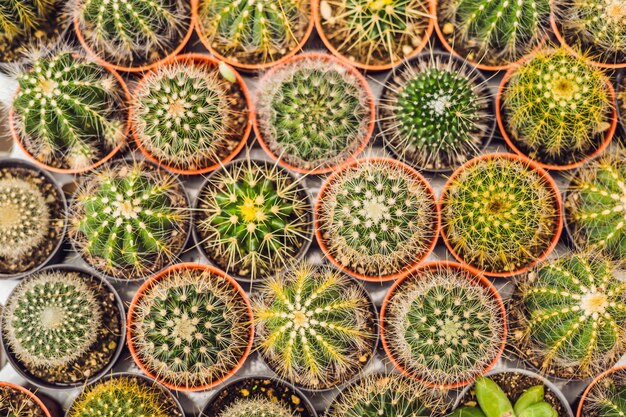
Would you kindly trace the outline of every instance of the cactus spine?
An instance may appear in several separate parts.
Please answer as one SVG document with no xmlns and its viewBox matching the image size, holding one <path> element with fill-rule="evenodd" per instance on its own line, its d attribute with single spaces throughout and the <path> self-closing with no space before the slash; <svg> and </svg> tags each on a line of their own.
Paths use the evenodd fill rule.
<svg viewBox="0 0 626 417">
<path fill-rule="evenodd" d="M 0 385 L 0 415 L 8 417 L 47 417 L 44 412 L 31 396 L 21 391 L 10 386 Z"/>
<path fill-rule="evenodd" d="M 257 398 L 241 399 L 229 406 L 220 413 L 218 417 L 294 417 L 297 415 L 291 410 L 282 404 L 263 397 Z"/>
<path fill-rule="evenodd" d="M 624 370 L 618 368 L 602 377 L 593 383 L 587 396 L 581 403 L 581 408 L 582 416 L 604 417 L 619 417 L 626 414 L 626 376 Z"/>
</svg>

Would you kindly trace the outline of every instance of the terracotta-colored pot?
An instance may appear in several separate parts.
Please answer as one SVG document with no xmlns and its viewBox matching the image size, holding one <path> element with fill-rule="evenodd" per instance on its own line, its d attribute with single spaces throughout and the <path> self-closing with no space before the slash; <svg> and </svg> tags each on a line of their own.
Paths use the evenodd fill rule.
<svg viewBox="0 0 626 417">
<path fill-rule="evenodd" d="M 18 391 L 26 395 L 32 399 L 42 410 L 46 417 L 52 417 L 52 415 L 48 408 L 44 404 L 34 393 L 27 389 L 21 386 L 8 382 L 0 381 L 0 387 L 7 387 L 14 390 Z"/>
<path fill-rule="evenodd" d="M 576 417 L 586 417 L 583 413 L 586 404 L 585 403 L 590 393 L 594 388 L 597 385 L 605 378 L 613 374 L 620 373 L 624 373 L 626 377 L 626 365 L 622 365 L 607 370 L 595 377 L 592 381 L 587 387 L 580 398 L 578 407 Z"/>
</svg>

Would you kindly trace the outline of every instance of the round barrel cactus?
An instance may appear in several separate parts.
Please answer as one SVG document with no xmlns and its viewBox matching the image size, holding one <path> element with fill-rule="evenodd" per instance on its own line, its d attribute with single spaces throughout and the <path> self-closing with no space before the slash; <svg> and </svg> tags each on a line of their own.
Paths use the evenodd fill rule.
<svg viewBox="0 0 626 417">
<path fill-rule="evenodd" d="M 267 398 L 261 397 L 256 398 L 249 398 L 237 400 L 237 401 L 221 411 L 218 417 L 296 417 L 296 413 L 286 406 L 279 402 L 275 402 Z"/>
</svg>

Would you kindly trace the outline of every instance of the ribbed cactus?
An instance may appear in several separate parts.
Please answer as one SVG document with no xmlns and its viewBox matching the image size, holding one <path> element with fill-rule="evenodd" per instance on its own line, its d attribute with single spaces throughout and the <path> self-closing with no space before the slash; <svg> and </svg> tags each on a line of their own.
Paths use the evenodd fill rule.
<svg viewBox="0 0 626 417">
<path fill-rule="evenodd" d="M 248 303 L 237 289 L 224 277 L 204 268 L 186 267 L 168 270 L 164 276 L 152 281 L 148 288 L 135 298 L 131 319 L 130 343 L 134 348 L 137 358 L 149 372 L 170 386 L 195 389 L 217 383 L 227 376 L 244 356 L 251 338 L 251 320 Z"/>
<path fill-rule="evenodd" d="M 616 278 L 616 266 L 609 260 L 583 254 L 572 254 L 542 264 L 518 283 L 519 300 L 516 304 L 516 317 L 513 335 L 519 350 L 526 358 L 543 371 L 565 378 L 582 379 L 595 376 L 599 372 L 613 365 L 626 350 L 626 283 Z"/>
<path fill-rule="evenodd" d="M 387 66 L 398 63 L 416 50 L 427 36 L 427 29 L 430 17 L 429 2 L 420 0 L 321 0 L 320 5 L 321 27 L 325 36 L 333 47 L 340 53 L 357 64 L 379 66 Z"/>
<path fill-rule="evenodd" d="M 199 19 L 200 31 L 214 50 L 236 64 L 253 65 L 269 64 L 294 51 L 302 41 L 305 35 L 311 18 L 311 1 L 304 0 L 200 0 L 199 9 Z"/>
<path fill-rule="evenodd" d="M 377 331 L 375 314 L 367 295 L 362 287 L 342 273 L 328 267 L 318 267 L 301 261 L 284 273 L 270 278 L 263 282 L 253 306 L 255 319 L 257 341 L 262 356 L 275 372 L 296 384 L 313 389 L 322 389 L 332 387 L 349 380 L 359 372 L 373 354 Z"/>
<path fill-rule="evenodd" d="M 31 66 L 17 76 L 20 89 L 12 104 L 15 113 L 14 120 L 19 132 L 20 139 L 26 150 L 37 160 L 53 167 L 76 170 L 85 170 L 107 155 L 125 140 L 126 121 L 124 92 L 117 78 L 98 65 L 70 51 L 61 50 L 54 53 L 41 55 L 34 60 Z"/>
<path fill-rule="evenodd" d="M 256 398 L 249 398 L 237 400 L 237 401 L 223 410 L 217 417 L 296 417 L 296 413 L 286 406 L 279 402 L 275 402 L 269 399 L 262 397 Z"/>
<path fill-rule="evenodd" d="M 442 197 L 442 227 L 448 243 L 457 256 L 473 266 L 488 273 L 511 273 L 527 266 L 549 250 L 559 228 L 559 196 L 546 174 L 535 170 L 522 160 L 506 154 L 500 155 L 495 154 L 482 159 L 477 158 L 455 173 L 448 183 L 446 191 Z"/>
<path fill-rule="evenodd" d="M 12 387 L 0 384 L 0 415 L 4 417 L 46 417 L 46 415 L 42 409 L 35 401 L 32 397 L 21 391 Z"/>
<path fill-rule="evenodd" d="M 438 232 L 438 222 L 435 197 L 423 178 L 408 166 L 386 159 L 361 160 L 339 172 L 329 179 L 320 198 L 317 215 L 322 241 L 330 255 L 349 271 L 370 277 L 383 277 L 400 273 L 413 266 L 427 255 Z"/>
<path fill-rule="evenodd" d="M 626 415 L 626 375 L 623 370 L 619 369 L 606 375 L 594 382 L 587 396 L 581 404 L 581 416 L 600 417 L 621 417 Z"/>
<path fill-rule="evenodd" d="M 437 264 L 415 272 L 401 282 L 388 297 L 385 308 L 384 331 L 387 352 L 401 368 L 413 377 L 441 387 L 464 385 L 483 373 L 492 365 L 502 352 L 506 325 L 501 303 L 488 288 L 479 282 L 476 276 L 454 265 Z"/>
<path fill-rule="evenodd" d="M 329 169 L 353 155 L 359 148 L 363 141 L 368 139 L 368 129 L 372 121 L 371 104 L 367 85 L 343 64 L 330 58 L 324 58 L 313 55 L 302 55 L 297 58 L 276 68 L 260 85 L 257 103 L 257 121 L 262 138 L 273 153 L 287 163 L 303 170 Z"/>
<path fill-rule="evenodd" d="M 570 55 L 563 49 L 541 51 L 515 70 L 503 90 L 503 118 L 512 140 L 520 150 L 531 158 L 545 164 L 563 165 L 579 162 L 592 153 L 604 142 L 606 132 L 610 127 L 613 105 L 606 78 L 601 70 L 589 65 L 583 58 Z"/>
<path fill-rule="evenodd" d="M 200 239 L 200 245 L 212 262 L 227 272 L 245 278 L 265 277 L 281 270 L 300 254 L 312 238 L 312 208 L 306 191 L 287 171 L 268 162 L 247 159 L 235 162 L 212 175 L 200 191 L 198 201 L 196 229 Z"/>
<path fill-rule="evenodd" d="M 624 214 L 626 210 L 624 203 L 626 199 L 626 167 L 624 163 L 626 156 L 625 152 L 614 149 L 579 169 L 573 178 L 566 196 L 565 205 L 565 218 L 574 241 L 581 246 L 601 251 L 618 261 L 626 261 L 626 231 Z"/>
<path fill-rule="evenodd" d="M 449 55 L 435 54 L 427 54 L 407 62 L 390 76 L 383 92 L 380 105 L 380 124 L 385 145 L 408 164 L 425 169 L 442 170 L 453 169 L 478 154 L 488 140 L 493 129 L 493 117 L 490 113 L 490 93 L 484 80 L 479 73 Z"/>
<path fill-rule="evenodd" d="M 70 216 L 70 236 L 82 257 L 99 270 L 114 277 L 132 279 L 140 278 L 160 270 L 175 259 L 187 239 L 190 220 L 189 204 L 183 187 L 179 180 L 145 162 L 134 162 L 120 161 L 107 165 L 85 178 L 75 194 Z"/>
<path fill-rule="evenodd" d="M 248 122 L 246 100 L 238 83 L 229 81 L 221 74 L 217 66 L 189 60 L 177 62 L 163 66 L 145 76 L 134 93 L 132 108 L 132 120 L 135 134 L 142 146 L 160 162 L 166 166 L 182 170 L 201 170 L 217 165 L 232 153 L 241 141 Z"/>
</svg>

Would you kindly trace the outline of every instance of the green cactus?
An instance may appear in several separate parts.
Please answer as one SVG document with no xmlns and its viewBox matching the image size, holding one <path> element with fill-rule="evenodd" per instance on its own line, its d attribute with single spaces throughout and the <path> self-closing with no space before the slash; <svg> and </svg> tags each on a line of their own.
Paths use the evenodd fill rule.
<svg viewBox="0 0 626 417">
<path fill-rule="evenodd" d="M 464 261 L 488 274 L 509 274 L 524 268 L 549 251 L 560 227 L 559 220 L 560 196 L 548 178 L 548 174 L 532 168 L 523 160 L 508 154 L 493 154 L 486 157 L 472 160 L 449 180 L 446 191 L 442 197 L 442 230 L 452 251 Z"/>
<path fill-rule="evenodd" d="M 478 154 L 490 138 L 493 128 L 493 118 L 490 112 L 490 93 L 486 84 L 479 72 L 447 54 L 425 54 L 406 63 L 393 73 L 385 87 L 379 108 L 381 131 L 386 146 L 405 162 L 418 168 L 437 170 L 447 170 L 455 168 Z"/>
<path fill-rule="evenodd" d="M 35 401 L 32 397 L 21 391 L 12 387 L 0 384 L 0 415 L 4 417 L 46 417 L 46 413 L 44 411 Z"/>
<path fill-rule="evenodd" d="M 487 287 L 479 282 L 477 277 L 453 264 L 436 264 L 411 274 L 399 284 L 387 299 L 384 326 L 388 354 L 413 377 L 436 386 L 447 387 L 467 384 L 487 370 L 502 353 L 506 325 L 501 303 Z"/>
<path fill-rule="evenodd" d="M 626 413 L 626 372 L 621 369 L 616 369 L 593 383 L 587 397 L 582 401 L 581 406 L 582 416 L 605 417 L 623 417 Z"/>
<path fill-rule="evenodd" d="M 153 64 L 171 54 L 182 42 L 190 24 L 190 0 L 78 0 L 74 10 L 75 18 L 84 43 L 96 55 L 102 59 L 115 65 L 125 67 L 135 67 Z"/>
<path fill-rule="evenodd" d="M 305 262 L 299 262 L 282 274 L 271 277 L 264 281 L 253 306 L 257 341 L 262 356 L 275 372 L 298 385 L 313 389 L 323 389 L 332 387 L 349 380 L 359 372 L 373 354 L 376 337 L 376 317 L 368 297 L 363 288 L 350 278 L 329 267 L 318 267 Z"/>
<path fill-rule="evenodd" d="M 612 99 L 605 75 L 601 70 L 589 65 L 583 58 L 573 56 L 563 49 L 541 51 L 514 70 L 503 90 L 503 118 L 511 139 L 520 150 L 531 158 L 545 164 L 560 165 L 580 163 L 586 157 L 596 151 L 605 140 L 606 131 L 610 129 L 613 110 Z"/>
<path fill-rule="evenodd" d="M 262 138 L 272 152 L 288 164 L 303 170 L 328 170 L 352 156 L 369 137 L 369 128 L 373 119 L 369 89 L 357 75 L 340 62 L 330 58 L 304 54 L 294 60 L 280 66 L 270 74 L 260 86 L 256 108 L 258 125 Z"/>
<path fill-rule="evenodd" d="M 296 413 L 282 403 L 273 401 L 263 397 L 259 397 L 253 398 L 240 399 L 235 402 L 223 410 L 217 417 L 296 417 Z"/>
<path fill-rule="evenodd" d="M 24 148 L 36 159 L 47 165 L 59 168 L 83 171 L 87 169 L 110 153 L 125 140 L 126 132 L 125 109 L 125 99 L 123 89 L 115 76 L 98 65 L 71 51 L 61 50 L 37 57 L 29 67 L 19 74 L 17 78 L 20 88 L 12 104 L 15 113 L 14 121 Z"/>
<path fill-rule="evenodd" d="M 347 270 L 368 277 L 382 277 L 395 275 L 409 269 L 427 255 L 438 234 L 438 216 L 435 197 L 425 181 L 418 173 L 407 166 L 388 159 L 363 159 L 340 171 L 327 182 L 318 207 L 317 216 L 322 240 L 330 255 Z"/>
<path fill-rule="evenodd" d="M 143 161 L 132 162 L 118 161 L 107 165 L 84 178 L 75 195 L 71 209 L 69 234 L 76 248 L 87 262 L 108 275 L 118 278 L 137 279 L 158 271 L 174 260 L 184 245 L 187 238 L 190 220 L 189 203 L 182 185 L 178 179 Z"/>
<path fill-rule="evenodd" d="M 135 134 L 143 147 L 160 162 L 167 167 L 172 167 L 178 170 L 205 170 L 219 165 L 221 161 L 232 155 L 242 139 L 248 122 L 246 100 L 239 84 L 228 81 L 219 71 L 217 66 L 188 60 L 184 60 L 163 66 L 145 76 L 134 93 L 132 108 L 132 120 Z"/>
<path fill-rule="evenodd" d="M 406 57 L 414 53 L 428 35 L 428 26 L 432 17 L 429 8 L 429 2 L 421 0 L 321 0 L 319 8 L 321 28 L 329 43 L 340 53 L 358 65 L 389 66 L 397 64 Z"/>
<path fill-rule="evenodd" d="M 245 355 L 251 338 L 251 320 L 248 302 L 237 288 L 224 277 L 204 268 L 183 265 L 167 271 L 166 275 L 152 282 L 148 289 L 137 298 L 132 314 L 130 340 L 141 363 L 161 381 L 171 386 L 193 389 L 214 385 L 229 375 Z"/>
<path fill-rule="evenodd" d="M 200 245 L 212 262 L 227 272 L 245 278 L 266 277 L 283 269 L 300 254 L 312 238 L 312 208 L 306 191 L 287 171 L 268 162 L 246 159 L 229 165 L 213 174 L 199 192 L 196 227 L 200 240 Z"/>
<path fill-rule="evenodd" d="M 304 39 L 311 19 L 311 1 L 305 0 L 200 0 L 198 15 L 199 29 L 213 50 L 236 64 L 253 65 L 260 65 L 271 64 L 295 50 Z"/>
</svg>

